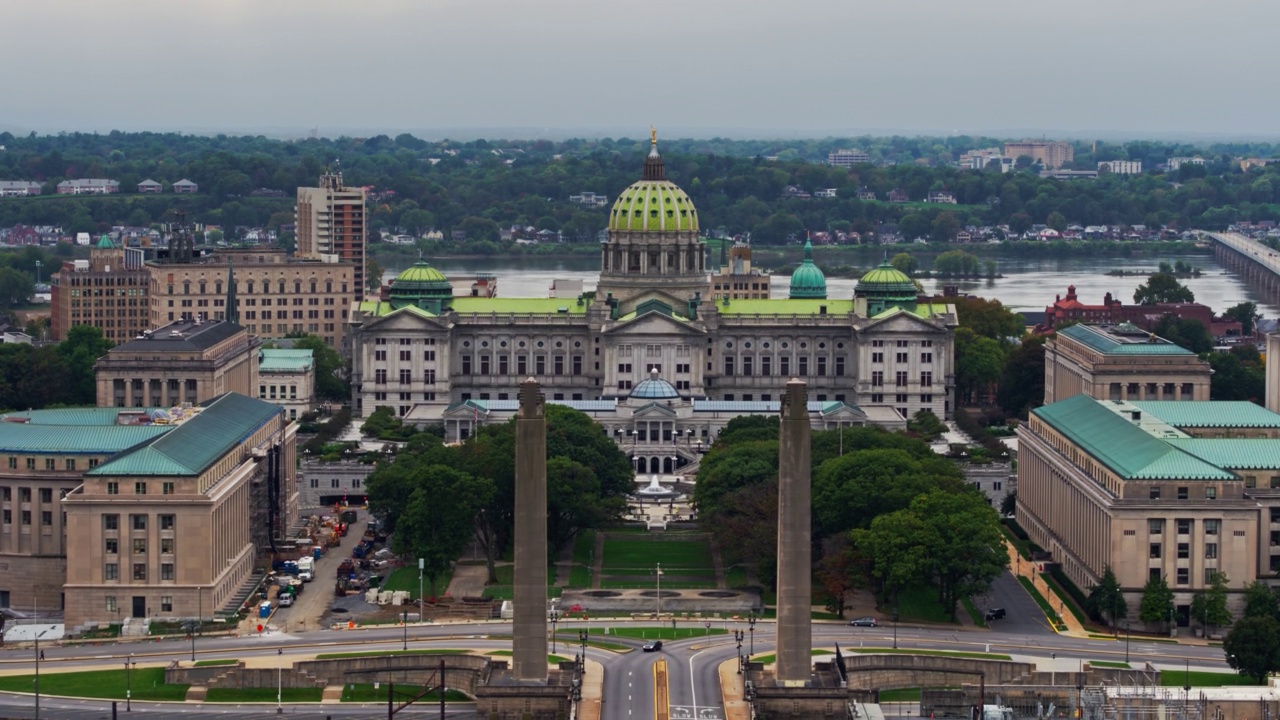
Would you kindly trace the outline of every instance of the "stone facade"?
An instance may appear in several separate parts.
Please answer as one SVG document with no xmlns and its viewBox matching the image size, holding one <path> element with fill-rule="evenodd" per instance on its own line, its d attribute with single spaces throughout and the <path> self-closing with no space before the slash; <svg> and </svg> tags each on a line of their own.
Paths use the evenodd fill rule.
<svg viewBox="0 0 1280 720">
<path fill-rule="evenodd" d="M 352 504 L 362 504 L 366 493 L 365 482 L 376 466 L 355 461 L 325 462 L 315 459 L 304 453 L 304 459 L 300 470 L 299 489 L 299 508 L 318 508 L 330 506 L 339 501 L 346 501 Z"/>
<path fill-rule="evenodd" d="M 233 323 L 226 321 L 186 321 L 172 323 L 114 348 L 96 363 L 97 404 L 101 407 L 172 407 L 184 404 L 197 404 L 229 392 L 255 397 L 258 389 L 258 348 L 261 341 Z"/>
<path fill-rule="evenodd" d="M 151 327 L 150 273 L 142 262 L 142 250 L 113 248 L 109 240 L 99 247 L 91 248 L 89 260 L 67 260 L 51 279 L 50 338 L 57 341 L 65 340 L 70 329 L 77 325 L 87 325 L 99 328 L 107 340 L 113 343 L 125 342 Z"/>
<path fill-rule="evenodd" d="M 1211 369 L 1206 361 L 1176 345 L 1130 325 L 1116 326 L 1072 326 L 1049 336 L 1045 346 L 1045 405 L 1082 393 L 1099 400 L 1209 400 Z"/>
</svg>

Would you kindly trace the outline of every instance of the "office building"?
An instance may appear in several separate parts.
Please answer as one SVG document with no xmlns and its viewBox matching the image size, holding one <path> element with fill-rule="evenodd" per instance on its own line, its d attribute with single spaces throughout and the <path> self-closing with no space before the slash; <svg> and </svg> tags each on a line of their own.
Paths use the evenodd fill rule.
<svg viewBox="0 0 1280 720">
<path fill-rule="evenodd" d="M 99 328 L 107 340 L 113 343 L 120 343 L 137 336 L 151 326 L 150 294 L 151 276 L 143 262 L 143 251 L 135 248 L 119 248 L 105 234 L 90 251 L 89 260 L 65 260 L 61 268 L 51 276 L 51 302 L 50 325 L 51 338 L 58 341 L 65 340 L 71 327 L 78 325 L 87 325 Z"/>
<path fill-rule="evenodd" d="M 1071 325 L 1047 337 L 1045 348 L 1045 404 L 1051 404 L 1079 393 L 1100 400 L 1210 400 L 1210 365 L 1190 351 L 1126 322 L 1118 325 Z"/>
<path fill-rule="evenodd" d="M 98 407 L 173 407 L 198 404 L 228 392 L 254 397 L 258 389 L 258 349 L 262 342 L 231 321 L 202 319 L 197 317 L 168 324 L 115 347 L 95 363 Z"/>
<path fill-rule="evenodd" d="M 1064 164 L 1072 162 L 1074 158 L 1074 150 L 1071 143 L 1063 141 L 1024 141 L 1005 143 L 1003 156 L 1015 159 L 1026 155 L 1050 170 L 1061 168 Z"/>
<path fill-rule="evenodd" d="M 730 248 L 725 249 L 726 243 L 722 245 L 722 257 L 718 274 L 712 275 L 708 297 L 717 300 L 727 297 L 731 299 L 769 299 L 771 295 L 771 277 L 770 273 L 752 265 L 750 244 L 736 241 Z"/>
<path fill-rule="evenodd" d="M 258 398 L 283 407 L 289 420 L 294 420 L 312 410 L 314 406 L 315 368 L 312 350 L 264 348 L 259 351 L 258 380 Z"/>
</svg>

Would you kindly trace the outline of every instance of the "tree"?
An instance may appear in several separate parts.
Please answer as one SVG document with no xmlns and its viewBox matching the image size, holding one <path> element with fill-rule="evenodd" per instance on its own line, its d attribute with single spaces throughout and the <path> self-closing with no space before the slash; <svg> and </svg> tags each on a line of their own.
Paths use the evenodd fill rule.
<svg viewBox="0 0 1280 720">
<path fill-rule="evenodd" d="M 902 237 L 908 240 L 913 240 L 927 236 L 931 229 L 931 223 L 926 217 L 919 213 L 912 212 L 905 215 L 898 221 L 899 232 Z"/>
<path fill-rule="evenodd" d="M 0 309 L 5 309 L 15 306 L 23 305 L 29 302 L 35 290 L 34 278 L 29 274 L 10 267 L 2 267 L 0 271 Z"/>
<path fill-rule="evenodd" d="M 1214 345 L 1213 339 L 1203 324 L 1197 320 L 1188 318 L 1181 318 L 1172 314 L 1166 314 L 1158 321 L 1152 330 L 1156 335 L 1195 353 L 1203 353 L 1210 352 Z"/>
<path fill-rule="evenodd" d="M 1135 302 L 1142 305 L 1148 305 L 1166 303 L 1191 303 L 1195 301 L 1193 292 L 1188 288 L 1180 283 L 1172 274 L 1158 272 L 1151 275 L 1146 282 L 1135 289 L 1134 298 Z"/>
<path fill-rule="evenodd" d="M 1056 231 L 1061 232 L 1065 230 L 1067 226 L 1067 221 L 1065 217 L 1061 212 L 1053 211 L 1048 214 L 1046 221 L 1046 225 L 1050 228 Z"/>
<path fill-rule="evenodd" d="M 1210 634 L 1210 628 L 1231 624 L 1232 616 L 1227 606 L 1228 579 L 1225 573 L 1219 572 L 1212 572 L 1210 586 L 1207 590 L 1198 592 L 1194 595 L 1190 609 L 1190 618 L 1201 623 L 1206 637 Z"/>
<path fill-rule="evenodd" d="M 930 231 L 930 238 L 933 242 L 946 243 L 952 242 L 961 228 L 961 223 L 951 211 L 944 211 L 937 214 L 932 223 Z"/>
<path fill-rule="evenodd" d="M 365 279 L 366 287 L 370 294 L 376 295 L 380 292 L 384 270 L 374 257 L 366 258 L 366 274 Z"/>
<path fill-rule="evenodd" d="M 905 451 L 896 449 L 867 449 L 853 451 L 824 462 L 815 475 L 813 482 L 813 503 L 816 535 L 827 537 L 858 528 L 868 528 L 875 518 L 909 507 L 914 499 L 939 487 L 957 492 L 963 485 L 963 475 L 951 461 L 935 458 L 914 458 Z"/>
<path fill-rule="evenodd" d="M 1229 308 L 1222 315 L 1234 319 L 1241 323 L 1242 329 L 1242 335 L 1249 336 L 1253 334 L 1255 320 L 1258 315 L 1257 306 L 1254 302 L 1245 301 Z"/>
<path fill-rule="evenodd" d="M 1117 628 L 1118 619 L 1127 615 L 1128 611 L 1127 603 L 1122 590 L 1110 565 L 1104 567 L 1104 573 L 1098 584 L 1091 588 L 1086 604 L 1086 609 L 1092 618 L 1099 619 L 1107 616 L 1114 632 Z"/>
<path fill-rule="evenodd" d="M 1004 364 L 1004 351 L 996 340 L 979 336 L 967 327 L 959 327 L 954 334 L 957 395 L 958 401 L 971 403 L 983 396 L 993 383 L 997 382 L 1002 372 Z"/>
<path fill-rule="evenodd" d="M 68 388 L 68 403 L 92 405 L 96 402 L 96 384 L 94 370 L 94 364 L 110 350 L 113 344 L 104 338 L 102 331 L 98 328 L 86 325 L 77 325 L 70 329 L 65 340 L 57 346 L 58 353 L 66 364 L 68 375 L 60 381 Z"/>
<path fill-rule="evenodd" d="M 704 521 L 708 521 L 720 511 L 726 495 L 741 488 L 762 483 L 778 475 L 778 444 L 776 440 L 741 442 L 726 446 L 717 445 L 703 457 L 699 469 L 693 495 L 693 504 Z"/>
<path fill-rule="evenodd" d="M 825 604 L 828 611 L 836 614 L 840 619 L 844 619 L 849 597 L 857 587 L 858 555 L 847 534 L 840 534 L 825 540 L 822 547 L 822 557 L 816 564 L 816 577 L 820 589 L 826 600 Z"/>
<path fill-rule="evenodd" d="M 933 271 L 938 274 L 945 275 L 975 276 L 980 274 L 981 262 L 977 256 L 962 250 L 952 250 L 939 254 L 933 261 Z"/>
<path fill-rule="evenodd" d="M 1172 622 L 1172 618 L 1174 595 L 1163 575 L 1152 575 L 1144 587 L 1139 610 L 1139 619 L 1146 623 L 1157 623 Z"/>
<path fill-rule="evenodd" d="M 1045 338 L 1041 336 L 1033 336 L 1024 339 L 1010 354 L 1001 372 L 996 398 L 998 405 L 1009 415 L 1024 417 L 1029 410 L 1042 404 L 1044 396 L 1045 356 Z"/>
<path fill-rule="evenodd" d="M 392 537 L 392 550 L 406 560 L 421 558 L 431 597 L 437 596 L 436 580 L 447 571 L 465 548 L 472 535 L 474 517 L 492 493 L 492 487 L 468 474 L 444 465 L 429 465 L 414 475 L 416 484 Z"/>
<path fill-rule="evenodd" d="M 313 351 L 313 359 L 315 367 L 315 390 L 318 397 L 326 400 L 341 401 L 350 397 L 350 390 L 347 381 L 347 367 L 341 356 L 320 337 L 309 334 L 290 334 L 295 349 L 309 349 Z"/>
<path fill-rule="evenodd" d="M 1228 664 L 1241 675 L 1252 679 L 1259 685 L 1265 684 L 1269 675 L 1280 670 L 1280 622 L 1271 617 L 1246 617 L 1237 623 L 1224 639 L 1223 648 Z"/>
<path fill-rule="evenodd" d="M 1008 344 L 1011 338 L 1015 339 L 1020 338 L 1025 334 L 1025 321 L 1020 315 L 1008 309 L 998 299 L 989 299 L 973 296 L 954 298 L 960 326 L 968 328 L 978 335 L 996 340 L 1002 344 Z"/>
<path fill-rule="evenodd" d="M 1007 491 L 1001 501 L 1000 510 L 1001 515 L 1008 517 L 1014 516 L 1016 512 L 1017 498 L 1016 490 Z"/>
<path fill-rule="evenodd" d="M 1244 595 L 1244 618 L 1267 617 L 1279 620 L 1280 609 L 1275 592 L 1264 581 L 1256 580 L 1246 587 Z"/>
<path fill-rule="evenodd" d="M 895 268 L 909 276 L 914 276 L 918 268 L 918 263 L 915 258 L 911 254 L 903 252 L 895 255 L 890 260 L 890 264 Z"/>
<path fill-rule="evenodd" d="M 1210 377 L 1210 389 L 1211 399 L 1220 401 L 1231 400 L 1239 400 L 1259 402 L 1265 397 L 1266 387 L 1265 366 L 1256 348 L 1252 346 L 1239 346 L 1226 353 L 1210 353 L 1205 356 L 1213 373 Z"/>
</svg>

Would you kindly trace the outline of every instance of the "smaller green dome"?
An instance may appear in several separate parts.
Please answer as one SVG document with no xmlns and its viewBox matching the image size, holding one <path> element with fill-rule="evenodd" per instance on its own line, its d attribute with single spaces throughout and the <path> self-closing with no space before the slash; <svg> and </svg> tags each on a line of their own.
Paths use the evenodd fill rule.
<svg viewBox="0 0 1280 720">
<path fill-rule="evenodd" d="M 444 274 L 423 261 L 419 262 L 399 273 L 387 290 L 388 298 L 395 307 L 402 307 L 406 305 L 430 306 L 438 308 L 451 302 L 453 295 L 452 285 Z"/>
<path fill-rule="evenodd" d="M 96 248 L 99 249 L 113 249 L 116 247 L 107 234 L 103 234 L 97 243 Z"/>
<path fill-rule="evenodd" d="M 397 286 L 415 283 L 434 283 L 441 282 L 448 283 L 448 279 L 443 273 L 421 260 L 398 274 L 394 281 Z"/>
<path fill-rule="evenodd" d="M 855 297 L 866 297 L 890 301 L 908 302 L 916 300 L 917 294 L 917 288 L 910 277 L 890 264 L 886 260 L 879 265 L 862 276 L 855 288 Z"/>
<path fill-rule="evenodd" d="M 789 298 L 794 299 L 827 299 L 827 292 L 824 273 L 812 262 L 812 246 L 810 241 L 806 239 L 805 248 L 805 257 L 802 263 L 791 275 Z"/>
</svg>

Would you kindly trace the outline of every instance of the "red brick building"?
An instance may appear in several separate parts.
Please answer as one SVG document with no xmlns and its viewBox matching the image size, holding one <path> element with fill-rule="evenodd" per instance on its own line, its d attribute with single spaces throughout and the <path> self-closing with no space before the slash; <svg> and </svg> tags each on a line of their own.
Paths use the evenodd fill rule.
<svg viewBox="0 0 1280 720">
<path fill-rule="evenodd" d="M 1242 335 L 1242 327 L 1238 321 L 1214 317 L 1212 309 L 1200 303 L 1167 303 L 1147 305 L 1126 305 L 1114 298 L 1110 292 L 1106 293 L 1101 304 L 1093 305 L 1080 302 L 1074 285 L 1068 285 L 1066 296 L 1057 295 L 1053 304 L 1046 307 L 1044 322 L 1036 328 L 1036 333 L 1047 333 L 1059 324 L 1073 321 L 1091 324 L 1117 324 L 1128 322 L 1150 331 L 1165 315 L 1174 315 L 1180 318 L 1196 320 L 1207 328 L 1211 336 L 1218 338 Z"/>
</svg>

